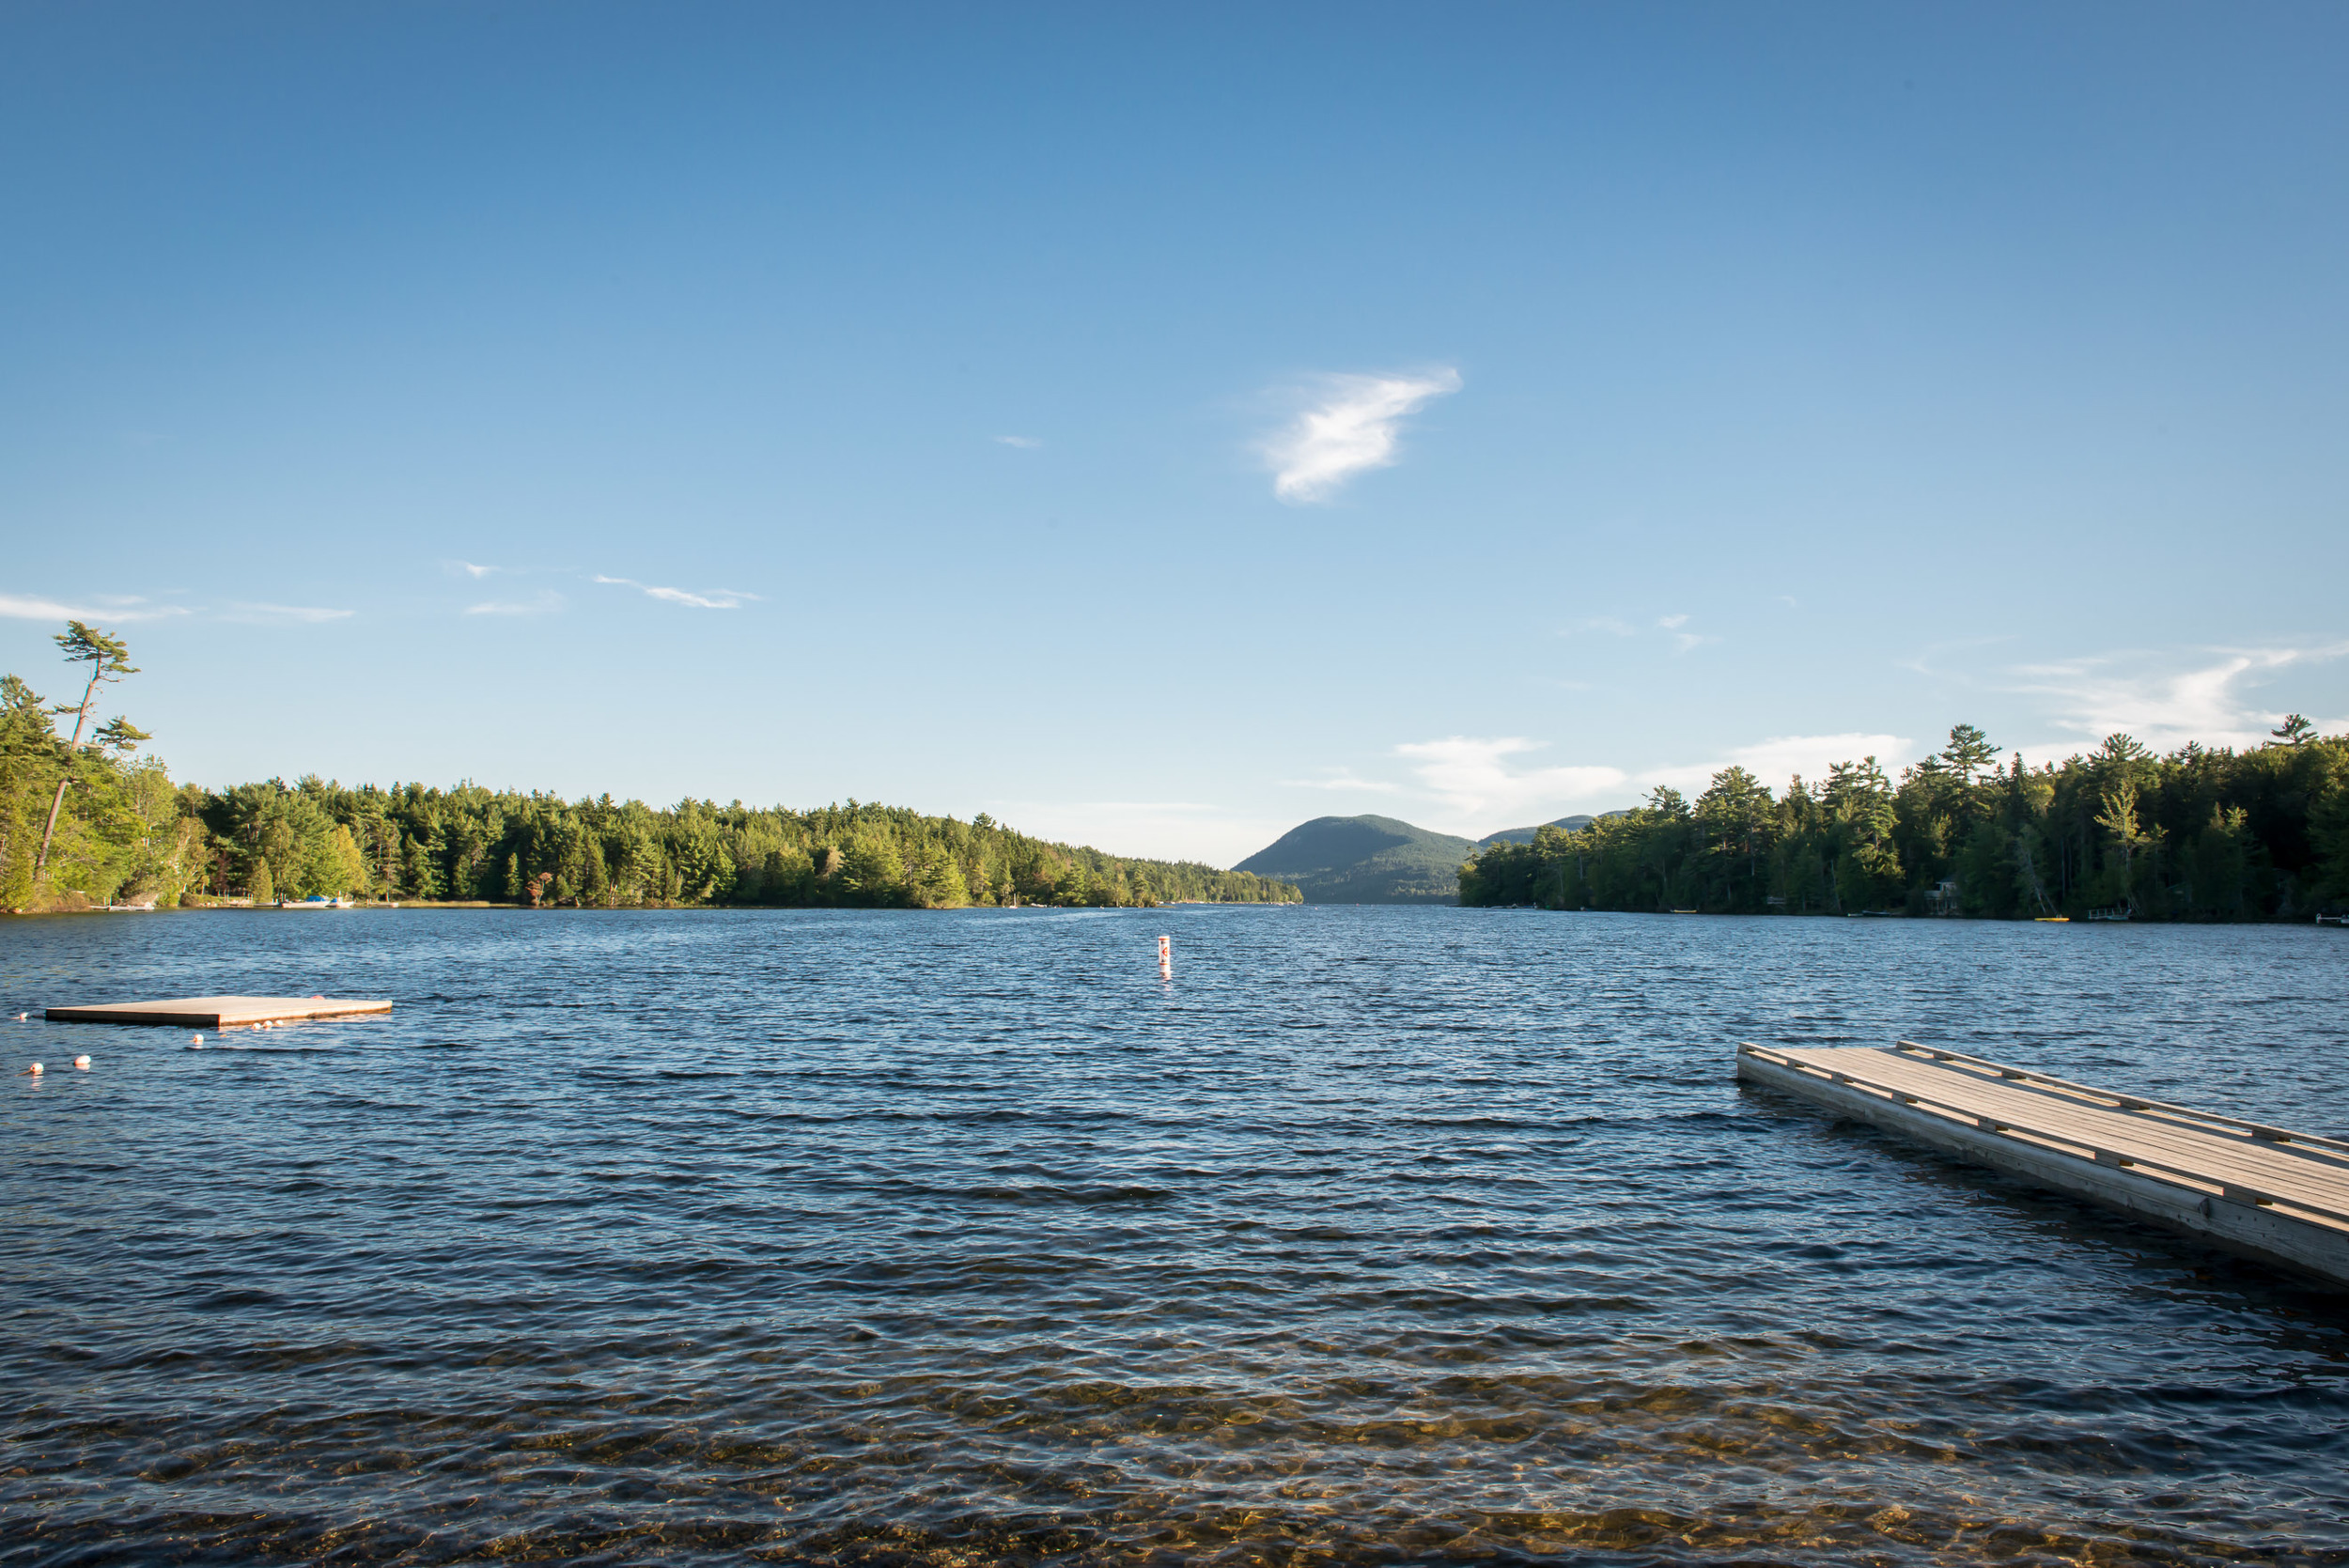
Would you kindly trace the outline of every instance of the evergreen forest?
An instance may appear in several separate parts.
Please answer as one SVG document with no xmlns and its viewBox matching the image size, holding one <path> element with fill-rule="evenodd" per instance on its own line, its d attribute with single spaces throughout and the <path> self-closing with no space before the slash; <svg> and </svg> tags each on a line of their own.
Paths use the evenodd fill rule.
<svg viewBox="0 0 2349 1568">
<path fill-rule="evenodd" d="M 56 640 L 82 691 L 77 702 L 50 703 L 14 674 L 0 683 L 0 908 L 23 911 L 154 901 L 160 907 L 230 898 L 266 902 L 316 895 L 599 908 L 735 905 L 949 908 L 981 905 L 1143 906 L 1169 902 L 1298 902 L 1296 886 L 1248 873 L 1119 856 L 1026 836 L 980 815 L 968 822 L 855 800 L 807 811 L 686 800 L 671 807 L 460 785 L 347 786 L 315 777 L 239 784 L 219 792 L 172 782 L 162 761 L 140 752 L 148 736 L 122 718 L 94 723 L 103 689 L 136 672 L 121 641 L 77 621 Z"/>
<path fill-rule="evenodd" d="M 1974 725 L 1956 725 L 1942 752 L 1889 778 L 1875 757 L 1833 766 L 1823 784 L 1796 779 L 1778 796 L 1742 768 L 1723 768 L 1694 801 L 1660 786 L 1641 807 L 1599 817 L 1579 831 L 1543 827 L 1531 844 L 1495 844 L 1461 867 L 1461 903 L 1620 910 L 2157 919 L 2186 921 L 2304 920 L 2349 906 L 2349 737 L 2319 737 L 2306 719 L 2290 715 L 2266 744 L 2241 751 L 2191 744 L 2159 756 L 2125 734 L 2109 737 L 2093 752 L 2030 768 L 2018 753 L 2001 766 L 1997 749 Z"/>
</svg>

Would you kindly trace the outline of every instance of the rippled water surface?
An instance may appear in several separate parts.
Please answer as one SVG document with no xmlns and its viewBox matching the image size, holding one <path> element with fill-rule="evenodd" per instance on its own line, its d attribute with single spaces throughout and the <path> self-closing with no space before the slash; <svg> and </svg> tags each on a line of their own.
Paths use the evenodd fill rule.
<svg viewBox="0 0 2349 1568">
<path fill-rule="evenodd" d="M 888 1561 L 2349 1562 L 2349 1299 L 1929 1156 L 1733 1081 L 1734 1043 L 1934 1043 L 2340 1136 L 2349 1134 L 2349 932 L 1653 918 L 1425 908 L 1186 909 L 1138 912 L 194 913 L 14 921 L 0 928 L 7 1059 L 52 1068 L 0 1088 L 0 1562 L 490 1560 Z M 41 1024 L 41 1004 L 200 992 L 391 995 L 394 1016 L 186 1044 L 185 1032 Z"/>
</svg>

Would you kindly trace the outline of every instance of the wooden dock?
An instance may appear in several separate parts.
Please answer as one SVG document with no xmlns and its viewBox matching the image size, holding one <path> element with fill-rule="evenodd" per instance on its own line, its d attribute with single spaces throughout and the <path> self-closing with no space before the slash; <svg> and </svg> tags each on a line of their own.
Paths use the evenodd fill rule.
<svg viewBox="0 0 2349 1568">
<path fill-rule="evenodd" d="M 1902 1042 L 1891 1048 L 1783 1048 L 1741 1045 L 1736 1062 L 1740 1080 L 1774 1088 L 1934 1148 L 2187 1234 L 2208 1244 L 2349 1285 L 2349 1143 L 2092 1087 L 1963 1054 Z"/>
<path fill-rule="evenodd" d="M 215 996 L 89 1005 L 48 1007 L 43 1016 L 50 1021 L 162 1025 L 217 1030 L 271 1022 L 307 1020 L 391 1012 L 392 1000 Z"/>
</svg>

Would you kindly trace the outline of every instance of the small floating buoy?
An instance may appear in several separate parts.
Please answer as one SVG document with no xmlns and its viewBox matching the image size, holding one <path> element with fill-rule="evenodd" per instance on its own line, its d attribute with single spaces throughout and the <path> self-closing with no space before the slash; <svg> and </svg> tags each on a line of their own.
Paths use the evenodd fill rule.
<svg viewBox="0 0 2349 1568">
<path fill-rule="evenodd" d="M 20 1012 L 16 1017 L 17 1021 L 27 1021 L 28 1017 L 28 1014 L 24 1012 Z"/>
<path fill-rule="evenodd" d="M 73 1063 L 75 1069 L 86 1072 L 90 1069 L 91 1058 L 85 1053 L 74 1058 Z"/>
<path fill-rule="evenodd" d="M 27 1070 L 28 1076 L 40 1077 L 44 1071 L 44 1065 L 39 1062 L 36 1061 L 31 1063 Z"/>
<path fill-rule="evenodd" d="M 1159 963 L 1162 978 L 1171 978 L 1171 936 L 1160 935 L 1158 939 Z"/>
<path fill-rule="evenodd" d="M 191 1042 L 192 1046 L 200 1048 L 204 1042 L 204 1036 L 200 1032 L 192 1036 Z"/>
</svg>

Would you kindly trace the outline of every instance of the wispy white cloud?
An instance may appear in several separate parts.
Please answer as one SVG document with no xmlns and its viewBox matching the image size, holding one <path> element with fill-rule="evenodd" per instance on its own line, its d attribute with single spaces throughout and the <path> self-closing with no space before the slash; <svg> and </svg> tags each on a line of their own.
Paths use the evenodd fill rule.
<svg viewBox="0 0 2349 1568">
<path fill-rule="evenodd" d="M 1543 743 L 1521 737 L 1452 737 L 1396 746 L 1394 753 L 1407 759 L 1423 789 L 1442 806 L 1450 823 L 1489 822 L 1498 816 L 1516 817 L 1542 811 L 1557 815 L 1560 809 L 1621 788 L 1627 780 L 1624 770 L 1609 766 L 1519 767 L 1511 759 L 1543 748 Z"/>
<path fill-rule="evenodd" d="M 1361 778 L 1346 768 L 1324 769 L 1326 776 L 1316 779 L 1279 780 L 1283 786 L 1346 792 L 1395 793 L 1401 786 L 1392 783 Z"/>
<path fill-rule="evenodd" d="M 1315 381 L 1303 395 L 1308 400 L 1290 424 L 1264 442 L 1264 454 L 1275 474 L 1274 489 L 1277 498 L 1293 505 L 1329 501 L 1354 474 L 1394 463 L 1400 422 L 1432 398 L 1456 392 L 1463 383 L 1457 372 L 1448 367 L 1419 374 L 1327 376 Z"/>
<path fill-rule="evenodd" d="M 646 584 L 633 580 L 596 574 L 592 579 L 596 583 L 630 587 L 656 599 L 699 609 L 731 610 L 759 599 L 759 596 L 745 592 L 723 589 L 696 592 L 672 587 Z"/>
<path fill-rule="evenodd" d="M 1828 735 L 1778 737 L 1732 750 L 1707 762 L 1653 768 L 1635 774 L 1634 781 L 1644 789 L 1667 784 L 1692 798 L 1707 786 L 1713 776 L 1730 766 L 1741 766 L 1774 791 L 1781 790 L 1796 774 L 1812 782 L 1824 778 L 1832 763 L 1856 762 L 1873 754 L 1889 773 L 1920 755 L 1915 740 L 1888 733 L 1846 732 Z"/>
<path fill-rule="evenodd" d="M 543 590 L 526 599 L 508 601 L 486 601 L 466 607 L 464 613 L 471 615 L 488 614 L 496 615 L 528 615 L 552 613 L 564 609 L 566 602 L 562 595 L 552 590 Z"/>
<path fill-rule="evenodd" d="M 222 619 L 249 624 L 323 624 L 350 617 L 355 612 L 346 609 L 283 605 L 272 603 L 241 602 L 233 604 L 222 613 Z"/>
<path fill-rule="evenodd" d="M 2200 649 L 2187 656 L 2198 661 L 2179 669 L 2180 656 L 2139 652 L 2108 654 L 2069 661 L 2015 667 L 2010 690 L 2048 699 L 2050 722 L 2066 734 L 2092 742 L 2122 732 L 2159 750 L 2196 740 L 2207 745 L 2253 746 L 2263 743 L 2285 711 L 2258 705 L 2250 691 L 2278 671 L 2349 657 L 2349 641 L 2256 649 Z M 2347 720 L 2319 721 L 2320 728 L 2338 730 Z"/>
<path fill-rule="evenodd" d="M 191 613 L 185 607 L 157 604 L 134 596 L 93 595 L 88 604 L 79 606 L 44 597 L 0 594 L 0 617 L 60 622 L 70 619 L 128 623 L 156 620 Z"/>
<path fill-rule="evenodd" d="M 1658 616 L 1649 628 L 1639 627 L 1619 616 L 1596 616 L 1577 621 L 1561 629 L 1559 635 L 1565 637 L 1595 632 L 1628 639 L 1638 637 L 1648 629 L 1667 633 L 1675 652 L 1686 653 L 1699 646 L 1722 641 L 1719 635 L 1701 633 L 1686 629 L 1691 617 L 1684 612 Z"/>
<path fill-rule="evenodd" d="M 1564 629 L 1560 634 L 1569 636 L 1583 632 L 1601 632 L 1626 638 L 1637 635 L 1637 629 L 1620 618 L 1601 616 L 1585 619 Z"/>
<path fill-rule="evenodd" d="M 1657 784 L 1669 785 L 1692 798 L 1703 791 L 1716 773 L 1734 765 L 1743 767 L 1776 791 L 1796 773 L 1813 781 L 1824 777 L 1831 764 L 1875 756 L 1890 771 L 1921 754 L 1910 738 L 1889 734 L 1849 732 L 1830 735 L 1777 737 L 1731 750 L 1703 762 L 1641 768 L 1605 764 L 1529 766 L 1530 755 L 1545 749 L 1545 743 L 1525 737 L 1458 737 L 1400 745 L 1393 749 L 1414 781 L 1409 786 L 1355 778 L 1346 769 L 1330 769 L 1334 779 L 1281 781 L 1293 785 L 1399 794 L 1409 803 L 1389 808 L 1426 826 L 1476 838 L 1498 829 L 1633 804 Z"/>
<path fill-rule="evenodd" d="M 993 438 L 999 443 L 1020 449 L 1032 449 L 1040 448 L 1045 442 L 1039 438 L 1017 435 L 1000 435 Z"/>
<path fill-rule="evenodd" d="M 2013 644 L 2016 639 L 2013 633 L 1998 634 L 1944 639 L 1926 644 L 1908 654 L 1893 659 L 1894 665 L 1946 682 L 1973 683 L 1978 674 L 1994 668 L 1989 658 L 1982 651 Z"/>
<path fill-rule="evenodd" d="M 1226 867 L 1268 845 L 1296 824 L 1292 821 L 1242 816 L 1207 802 L 1097 800 L 1083 801 L 990 800 L 986 807 L 995 817 L 1030 834 L 1050 840 L 1095 846 L 1110 852 L 1180 860 L 1194 860 Z"/>
<path fill-rule="evenodd" d="M 443 570 L 451 577 L 460 576 L 474 580 L 481 579 L 497 572 L 502 568 L 490 565 L 482 565 L 457 559 L 442 561 Z"/>
<path fill-rule="evenodd" d="M 1684 629 L 1690 619 L 1689 615 L 1684 613 L 1665 615 L 1658 618 L 1656 624 L 1658 629 L 1670 632 L 1675 653 L 1687 653 L 1701 645 L 1721 641 L 1718 635 L 1699 633 Z"/>
</svg>

